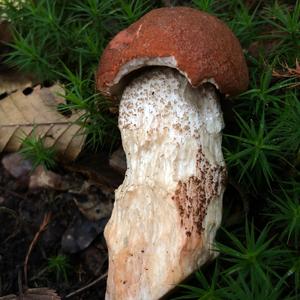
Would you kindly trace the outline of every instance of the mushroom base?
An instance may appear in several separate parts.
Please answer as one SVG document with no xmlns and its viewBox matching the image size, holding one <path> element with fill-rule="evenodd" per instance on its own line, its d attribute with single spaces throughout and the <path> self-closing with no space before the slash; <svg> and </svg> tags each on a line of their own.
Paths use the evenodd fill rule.
<svg viewBox="0 0 300 300">
<path fill-rule="evenodd" d="M 145 72 L 131 82 L 124 91 L 120 105 L 119 125 L 127 161 L 127 169 L 124 182 L 116 191 L 116 198 L 112 215 L 105 229 L 105 235 L 109 252 L 109 267 L 106 300 L 150 300 L 159 299 L 207 261 L 217 256 L 213 249 L 214 238 L 221 222 L 222 198 L 225 187 L 226 170 L 221 148 L 221 131 L 223 127 L 222 114 L 215 89 L 212 85 L 207 84 L 195 89 L 188 82 L 186 78 L 173 69 L 165 68 L 156 68 Z"/>
</svg>

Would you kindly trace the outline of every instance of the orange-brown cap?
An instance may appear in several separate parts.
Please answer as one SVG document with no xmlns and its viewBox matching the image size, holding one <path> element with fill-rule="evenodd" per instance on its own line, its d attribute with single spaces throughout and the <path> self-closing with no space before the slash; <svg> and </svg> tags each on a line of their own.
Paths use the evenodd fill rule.
<svg viewBox="0 0 300 300">
<path fill-rule="evenodd" d="M 104 51 L 99 64 L 97 76 L 97 87 L 103 94 L 113 98 L 123 89 L 122 79 L 128 74 L 133 71 L 146 66 L 166 66 L 178 69 L 180 73 L 186 76 L 192 86 L 196 87 L 207 81 L 212 82 L 223 94 L 234 95 L 244 91 L 248 85 L 248 71 L 242 49 L 237 39 L 226 24 L 215 17 L 195 9 L 184 7 L 154 9 L 126 29 L 117 34 L 110 42 Z"/>
</svg>

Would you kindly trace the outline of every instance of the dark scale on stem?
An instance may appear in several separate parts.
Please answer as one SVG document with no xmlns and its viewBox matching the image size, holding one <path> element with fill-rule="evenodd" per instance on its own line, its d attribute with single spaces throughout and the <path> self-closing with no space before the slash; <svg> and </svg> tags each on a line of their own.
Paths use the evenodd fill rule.
<svg viewBox="0 0 300 300">
<path fill-rule="evenodd" d="M 213 165 L 207 160 L 202 151 L 202 148 L 200 148 L 197 155 L 197 176 L 192 176 L 186 181 L 179 181 L 175 193 L 172 197 L 172 200 L 176 202 L 180 217 L 181 217 L 181 226 L 186 229 L 186 235 L 189 237 L 195 232 L 200 235 L 204 229 L 202 224 L 207 213 L 207 208 L 211 201 L 221 193 L 221 188 L 223 187 L 226 180 L 226 168 L 223 166 Z"/>
</svg>

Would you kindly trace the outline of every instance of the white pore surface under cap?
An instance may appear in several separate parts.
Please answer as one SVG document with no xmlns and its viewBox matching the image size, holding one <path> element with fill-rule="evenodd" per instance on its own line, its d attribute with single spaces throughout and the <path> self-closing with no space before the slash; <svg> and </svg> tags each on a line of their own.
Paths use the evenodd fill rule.
<svg viewBox="0 0 300 300">
<path fill-rule="evenodd" d="M 120 105 L 119 124 L 127 160 L 127 170 L 124 182 L 116 191 L 116 200 L 111 218 L 105 230 L 105 234 L 109 251 L 109 269 L 106 299 L 113 300 L 152 300 L 160 298 L 209 259 L 215 256 L 212 246 L 216 233 L 221 221 L 222 199 L 226 174 L 221 147 L 221 131 L 223 127 L 222 114 L 215 90 L 212 86 L 206 85 L 196 89 L 191 87 L 186 78 L 177 71 L 169 68 L 155 68 L 147 71 L 131 82 L 124 91 Z"/>
</svg>

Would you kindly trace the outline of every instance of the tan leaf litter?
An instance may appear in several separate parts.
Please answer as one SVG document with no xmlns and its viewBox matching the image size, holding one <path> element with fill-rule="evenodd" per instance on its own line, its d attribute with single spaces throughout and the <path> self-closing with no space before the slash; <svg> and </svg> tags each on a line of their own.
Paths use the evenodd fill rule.
<svg viewBox="0 0 300 300">
<path fill-rule="evenodd" d="M 296 68 L 289 67 L 287 63 L 282 64 L 282 70 L 279 71 L 274 69 L 272 73 L 273 77 L 282 78 L 291 78 L 296 80 L 296 82 L 290 84 L 289 86 L 292 88 L 299 86 L 300 86 L 300 65 L 297 59 L 296 58 L 295 67 Z"/>
<path fill-rule="evenodd" d="M 55 146 L 58 153 L 59 157 L 69 160 L 74 160 L 80 152 L 84 143 L 85 136 L 81 127 L 74 123 L 80 116 L 84 112 L 73 112 L 71 116 L 65 116 L 58 112 L 57 105 L 65 103 L 65 99 L 60 95 L 64 95 L 64 90 L 60 85 L 56 84 L 49 88 L 38 86 L 34 87 L 31 93 L 25 95 L 22 89 L 12 93 L 0 101 L 0 152 L 4 151 L 9 152 L 14 152 L 19 150 L 21 146 L 21 140 L 25 137 L 33 134 L 37 137 L 42 137 L 46 147 Z"/>
<path fill-rule="evenodd" d="M 29 289 L 21 296 L 17 296 L 12 294 L 7 296 L 1 297 L 0 296 L 0 300 L 47 300 L 59 300 L 61 299 L 56 293 L 54 290 L 47 288 L 31 288 L 33 289 Z"/>
<path fill-rule="evenodd" d="M 0 73 L 0 95 L 1 95 L 5 93 L 9 94 L 19 89 L 25 89 L 32 86 L 33 84 L 32 78 L 29 76 L 22 73 L 10 71 L 8 71 L 4 73 Z"/>
</svg>

